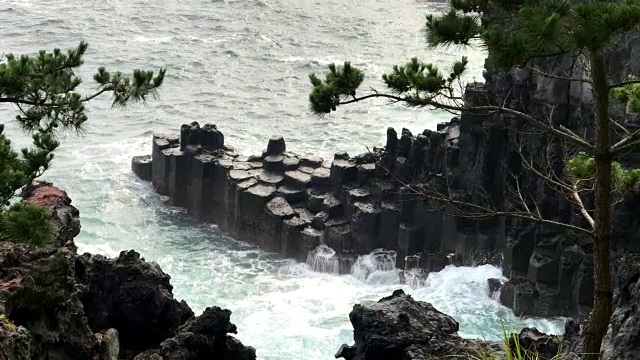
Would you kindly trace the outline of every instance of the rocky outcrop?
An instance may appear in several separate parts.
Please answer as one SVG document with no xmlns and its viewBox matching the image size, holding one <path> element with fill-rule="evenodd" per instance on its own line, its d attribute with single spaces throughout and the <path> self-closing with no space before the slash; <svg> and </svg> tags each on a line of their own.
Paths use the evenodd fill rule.
<svg viewBox="0 0 640 360">
<path fill-rule="evenodd" d="M 159 349 L 149 350 L 136 356 L 134 360 L 187 360 L 210 359 L 243 360 L 256 360 L 255 349 L 243 345 L 235 338 L 227 334 L 237 334 L 236 326 L 230 322 L 231 311 L 214 307 L 205 309 L 202 315 L 189 320 L 177 330 L 176 335 L 161 343 Z"/>
<path fill-rule="evenodd" d="M 441 163 L 434 154 L 457 148 L 461 121 L 440 126 L 437 132 L 427 131 L 415 137 L 405 129 L 399 140 L 391 128 L 385 149 L 353 157 L 340 152 L 329 161 L 310 155 L 302 156 L 287 151 L 284 139 L 277 137 L 270 139 L 264 154 L 248 157 L 240 156 L 224 143 L 224 137 L 214 124 L 201 127 L 197 122 L 182 126 L 180 136 L 153 135 L 152 183 L 157 192 L 169 197 L 172 205 L 185 207 L 194 217 L 217 224 L 221 229 L 236 238 L 302 261 L 319 246 L 330 247 L 336 262 L 344 265 L 329 268 L 339 271 L 351 271 L 345 264 L 352 263 L 359 254 L 367 254 L 378 248 L 397 251 L 397 266 L 404 269 L 420 267 L 428 271 L 437 271 L 453 261 L 458 264 L 499 263 L 501 258 L 494 244 L 499 243 L 493 233 L 474 234 L 465 228 L 466 224 L 439 212 L 433 212 L 408 189 L 400 187 L 399 176 L 409 176 L 426 164 Z M 136 157 L 131 164 L 133 169 L 139 169 L 140 157 Z M 136 174 L 145 179 L 147 169 Z M 406 262 L 407 255 L 412 257 L 412 262 Z"/>
<path fill-rule="evenodd" d="M 150 349 L 162 348 L 160 344 L 176 337 L 198 354 L 199 335 L 213 335 L 212 341 L 217 359 L 256 359 L 252 348 L 247 348 L 234 338 L 227 339 L 220 333 L 235 332 L 235 327 L 229 323 L 230 311 L 215 308 L 196 318 L 187 303 L 174 300 L 169 276 L 154 262 L 145 262 L 136 251 L 123 251 L 117 259 L 108 259 L 101 255 L 77 254 L 73 239 L 80 229 L 78 212 L 64 191 L 43 182 L 24 189 L 22 199 L 51 210 L 52 218 L 57 230 L 56 240 L 47 246 L 40 248 L 0 241 L 0 360 L 19 360 L 34 359 L 61 360 L 72 359 L 105 360 L 131 359 L 137 354 Z"/>
<path fill-rule="evenodd" d="M 628 360 L 640 358 L 640 310 L 637 305 L 640 304 L 640 255 L 636 254 L 632 254 L 621 257 L 617 262 L 615 267 L 616 273 L 616 289 L 614 293 L 614 310 L 610 320 L 609 328 L 602 345 L 602 359 L 609 360 Z"/>
<path fill-rule="evenodd" d="M 224 143 L 224 137 L 215 125 L 184 124 L 179 135 L 154 135 L 152 163 L 140 171 L 140 158 L 134 159 L 132 166 L 141 178 L 147 178 L 150 165 L 152 183 L 157 192 L 168 196 L 173 205 L 184 207 L 197 218 L 216 224 L 235 238 L 302 261 L 320 245 L 334 250 L 335 264 L 353 262 L 353 256 L 380 248 L 396 252 L 397 267 L 407 270 L 418 267 L 428 271 L 437 271 L 447 264 L 470 265 L 487 263 L 500 265 L 509 280 L 499 294 L 501 302 L 521 315 L 546 317 L 563 316 L 582 319 L 592 307 L 593 289 L 592 239 L 582 233 L 531 223 L 523 219 L 494 218 L 481 221 L 451 216 L 454 209 L 417 196 L 415 187 L 403 186 L 417 179 L 429 189 L 450 194 L 457 200 L 479 204 L 496 209 L 510 211 L 516 184 L 545 219 L 580 227 L 586 224 L 573 203 L 523 166 L 522 159 L 542 160 L 560 176 L 564 170 L 564 144 L 559 140 L 531 128 L 520 119 L 502 114 L 483 116 L 470 112 L 418 134 L 388 128 L 386 143 L 370 153 L 354 156 L 339 151 L 329 160 L 289 153 L 281 136 L 272 138 L 263 154 L 249 157 L 239 156 Z M 468 84 L 464 97 L 468 104 L 507 106 L 589 137 L 593 131 L 592 95 L 587 83 L 562 80 L 568 73 L 573 77 L 586 76 L 569 55 L 538 59 L 532 64 L 539 72 L 521 68 L 504 71 L 495 68 L 490 56 L 485 63 L 484 82 Z M 636 191 L 615 207 L 612 236 L 615 255 L 640 252 L 640 209 L 637 205 L 640 195 Z M 640 38 L 636 33 L 620 36 L 607 55 L 612 83 L 621 81 L 629 74 L 637 73 Z M 629 116 L 624 105 L 611 103 L 611 117 L 631 130 L 640 128 L 638 116 Z M 634 151 L 620 159 L 624 166 L 640 167 L 640 158 Z M 549 73 L 558 77 L 545 77 L 538 73 Z M 349 268 L 330 266 L 333 270 Z"/>
<path fill-rule="evenodd" d="M 44 207 L 50 211 L 52 216 L 52 221 L 55 227 L 55 232 L 57 235 L 52 245 L 56 247 L 64 246 L 67 242 L 72 241 L 74 237 L 78 235 L 81 229 L 78 209 L 71 205 L 71 201 L 66 192 L 46 182 L 39 182 L 25 187 L 24 186 L 21 196 L 23 202 L 27 202 Z"/>
<path fill-rule="evenodd" d="M 205 354 L 199 346 L 201 338 L 209 342 L 216 354 L 226 354 L 218 359 L 256 359 L 254 350 L 244 346 L 234 338 L 227 338 L 220 334 L 235 333 L 235 327 L 229 321 L 230 311 L 212 307 L 197 319 L 186 303 L 176 301 L 171 292 L 170 278 L 154 263 L 147 263 L 134 251 L 122 252 L 117 259 L 107 259 L 99 255 L 77 255 L 74 248 L 52 248 L 35 249 L 22 245 L 0 241 L 0 359 L 80 359 L 103 360 L 131 359 L 137 354 L 150 349 L 174 349 L 167 345 L 173 341 L 197 354 Z M 167 359 L 181 358 L 171 354 Z"/>
<path fill-rule="evenodd" d="M 505 346 L 510 346 L 515 352 L 517 338 L 520 345 L 521 350 L 537 354 L 535 359 L 549 360 L 563 353 L 563 337 L 545 335 L 534 329 L 525 329 L 511 338 L 508 344 L 462 339 L 457 335 L 458 323 L 451 317 L 440 312 L 428 303 L 415 300 L 401 290 L 395 290 L 391 296 L 383 298 L 371 306 L 355 305 L 349 316 L 354 330 L 354 345 L 343 345 L 336 354 L 336 358 L 367 360 L 422 360 L 448 358 L 483 358 L 506 359 Z"/>
<path fill-rule="evenodd" d="M 161 342 L 175 334 L 177 328 L 194 315 L 192 311 L 184 301 L 179 302 L 173 298 L 170 277 L 161 270 L 158 264 L 145 262 L 136 251 L 122 252 L 117 259 L 108 259 L 103 256 L 86 254 L 81 257 L 76 267 L 76 276 L 86 287 L 82 297 L 82 302 L 89 326 L 95 332 L 113 328 L 118 331 L 120 342 L 120 353 L 122 358 L 132 358 L 131 354 L 135 354 L 150 348 L 156 348 Z"/>
<path fill-rule="evenodd" d="M 11 338 L 22 339 L 28 334 L 30 348 L 13 347 L 17 354 L 7 356 L 11 358 L 20 354 L 28 353 L 31 359 L 79 359 L 108 358 L 105 353 L 100 353 L 101 348 L 96 335 L 87 322 L 81 300 L 83 287 L 76 279 L 76 267 L 77 255 L 65 248 L 58 249 L 50 248 L 39 250 L 30 249 L 24 246 L 4 242 L 0 242 L 0 303 L 5 317 L 20 330 L 16 332 L 19 336 L 13 336 L 9 334 L 10 338 L 2 340 L 11 342 Z"/>
</svg>

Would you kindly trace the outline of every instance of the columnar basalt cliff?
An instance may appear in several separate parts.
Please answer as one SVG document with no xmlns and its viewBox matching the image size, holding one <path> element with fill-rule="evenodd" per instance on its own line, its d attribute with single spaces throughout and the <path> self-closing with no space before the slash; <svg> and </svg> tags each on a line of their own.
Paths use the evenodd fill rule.
<svg viewBox="0 0 640 360">
<path fill-rule="evenodd" d="M 592 260 L 592 241 L 586 236 L 517 219 L 495 218 L 481 221 L 449 215 L 447 209 L 436 210 L 407 184 L 419 180 L 437 190 L 451 192 L 456 199 L 473 202 L 488 201 L 499 206 L 508 200 L 507 184 L 511 174 L 524 174 L 520 156 L 537 158 L 552 144 L 560 154 L 563 146 L 544 134 L 527 137 L 518 153 L 508 128 L 523 128 L 519 120 L 502 115 L 484 116 L 465 112 L 449 122 L 418 134 L 388 128 L 386 144 L 368 153 L 352 156 L 340 151 L 330 160 L 288 152 L 283 138 L 273 136 L 262 154 L 248 157 L 240 156 L 225 144 L 222 132 L 214 125 L 184 124 L 179 135 L 153 135 L 153 155 L 134 157 L 131 168 L 142 179 L 150 180 L 158 193 L 168 196 L 172 205 L 184 207 L 195 217 L 215 224 L 234 237 L 303 262 L 310 253 L 321 252 L 326 263 L 322 268 L 348 272 L 356 256 L 380 249 L 395 251 L 398 268 L 437 271 L 449 263 L 468 265 L 487 263 L 501 265 L 505 276 L 510 279 L 500 290 L 500 301 L 518 314 L 543 317 L 566 316 L 578 318 L 591 307 L 593 291 Z M 584 84 L 544 77 L 523 69 L 502 72 L 493 69 L 490 58 L 486 62 L 485 83 L 472 83 L 467 86 L 465 97 L 470 105 L 501 104 L 544 118 L 551 116 L 554 123 L 584 134 L 591 133 L 588 120 L 592 115 L 590 91 Z M 577 210 L 564 196 L 550 189 L 544 181 L 529 173 L 526 183 L 544 218 L 583 227 L 584 222 Z M 614 210 L 614 250 L 619 254 L 640 251 L 639 194 L 632 193 Z M 638 47 L 638 37 L 623 37 L 611 51 L 609 62 L 621 64 L 610 77 L 618 80 L 637 69 L 634 61 L 624 62 Z M 565 56 L 539 60 L 535 66 L 547 73 L 561 73 L 574 65 Z M 613 117 L 620 121 L 633 120 L 621 105 L 613 105 Z M 631 154 L 622 160 L 627 165 L 638 166 L 637 158 Z M 562 159 L 553 165 L 562 171 Z"/>
<path fill-rule="evenodd" d="M 236 238 L 302 261 L 313 251 L 334 251 L 336 256 L 326 258 L 336 264 L 330 268 L 348 272 L 356 255 L 371 253 L 375 248 L 397 251 L 397 267 L 402 268 L 421 268 L 436 272 L 451 262 L 500 262 L 495 251 L 498 238 L 492 228 L 479 229 L 475 223 L 461 221 L 440 212 L 430 212 L 414 191 L 400 185 L 418 171 L 442 166 L 442 161 L 457 162 L 450 154 L 457 154 L 461 145 L 473 146 L 474 139 L 459 139 L 465 121 L 456 120 L 433 131 L 427 130 L 415 137 L 405 128 L 399 138 L 394 129 L 389 129 L 385 149 L 352 157 L 339 151 L 330 162 L 314 156 L 300 156 L 287 151 L 284 139 L 273 136 L 263 154 L 249 157 L 240 156 L 224 143 L 224 135 L 213 125 L 183 124 L 180 136 L 155 135 L 153 139 L 153 155 L 133 158 L 132 168 L 140 177 L 151 180 L 158 193 L 168 196 L 172 205 L 184 207 L 197 218 L 214 223 Z M 452 258 L 450 254 L 459 254 L 461 258 Z M 474 161 L 469 155 L 465 161 Z"/>
</svg>

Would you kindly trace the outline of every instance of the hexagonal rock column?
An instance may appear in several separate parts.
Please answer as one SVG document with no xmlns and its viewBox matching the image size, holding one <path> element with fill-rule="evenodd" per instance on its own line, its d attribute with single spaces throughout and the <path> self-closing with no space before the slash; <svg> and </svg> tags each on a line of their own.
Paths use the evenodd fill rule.
<svg viewBox="0 0 640 360">
<path fill-rule="evenodd" d="M 352 250 L 353 250 L 360 254 L 366 254 L 370 252 L 374 249 L 374 245 L 378 232 L 379 220 L 381 212 L 380 206 L 376 204 L 358 202 L 354 204 L 354 211 L 351 222 L 353 235 L 352 238 Z"/>
<path fill-rule="evenodd" d="M 282 237 L 283 220 L 285 220 L 293 217 L 296 213 L 287 201 L 282 197 L 275 197 L 267 203 L 265 208 L 266 214 L 265 222 L 263 227 L 265 232 L 262 235 L 262 240 L 259 245 L 266 250 L 275 251 L 280 251 L 282 247 L 281 241 Z"/>
<path fill-rule="evenodd" d="M 235 226 L 238 238 L 254 244 L 261 244 L 264 230 L 265 213 L 264 208 L 267 203 L 277 191 L 274 186 L 259 183 L 247 189 L 240 194 L 239 209 L 237 209 L 237 222 Z"/>
<path fill-rule="evenodd" d="M 164 135 L 154 134 L 152 144 L 152 162 L 153 166 L 152 173 L 152 184 L 154 188 L 160 195 L 168 195 L 168 187 L 167 180 L 169 176 L 167 158 L 163 151 L 173 147 L 177 147 L 179 142 L 179 137 L 174 135 Z"/>
<path fill-rule="evenodd" d="M 284 153 L 286 150 L 286 144 L 284 138 L 281 136 L 273 136 L 269 139 L 267 147 L 267 151 L 266 151 L 268 155 L 278 155 Z"/>
<path fill-rule="evenodd" d="M 151 181 L 153 177 L 152 170 L 153 169 L 152 162 L 152 155 L 145 155 L 143 156 L 133 156 L 131 164 L 131 168 L 135 175 L 141 179 L 147 181 Z"/>
</svg>

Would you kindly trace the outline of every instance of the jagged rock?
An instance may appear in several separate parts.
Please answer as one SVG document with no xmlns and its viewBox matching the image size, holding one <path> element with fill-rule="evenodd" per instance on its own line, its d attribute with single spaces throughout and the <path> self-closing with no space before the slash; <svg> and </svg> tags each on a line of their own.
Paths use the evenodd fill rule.
<svg viewBox="0 0 640 360">
<path fill-rule="evenodd" d="M 337 217 L 341 214 L 342 210 L 342 204 L 334 195 L 330 194 L 324 198 L 322 205 L 322 211 L 328 214 L 329 217 L 333 218 Z"/>
<path fill-rule="evenodd" d="M 636 254 L 628 254 L 621 257 L 615 264 L 616 286 L 614 294 L 614 309 L 610 319 L 610 325 L 602 344 L 602 360 L 631 360 L 640 358 L 640 310 L 638 306 L 640 303 L 640 255 Z"/>
<path fill-rule="evenodd" d="M 30 344 L 32 340 L 31 335 L 26 328 L 16 325 L 8 319 L 4 318 L 0 318 L 0 360 L 31 360 L 31 348 Z"/>
<path fill-rule="evenodd" d="M 284 138 L 281 136 L 274 136 L 269 139 L 267 149 L 267 154 L 270 155 L 278 155 L 284 153 L 286 150 L 286 144 Z"/>
<path fill-rule="evenodd" d="M 402 290 L 395 290 L 391 296 L 382 299 L 370 306 L 355 305 L 349 316 L 354 329 L 355 346 L 343 345 L 335 356 L 346 360 L 359 359 L 374 360 L 415 359 L 427 360 L 455 356 L 466 357 L 484 346 L 489 347 L 483 343 L 464 340 L 457 335 L 458 323 L 451 317 L 440 312 L 429 303 L 414 300 L 410 295 L 406 295 Z"/>
<path fill-rule="evenodd" d="M 535 288 L 533 284 L 525 278 L 516 277 L 507 281 L 502 287 L 500 295 L 500 303 L 512 309 L 517 316 L 530 316 L 533 312 L 534 304 Z"/>
<path fill-rule="evenodd" d="M 145 155 L 143 156 L 134 156 L 132 159 L 131 166 L 132 170 L 136 176 L 143 180 L 147 181 L 151 181 L 153 176 L 152 175 L 152 159 L 151 155 Z"/>
<path fill-rule="evenodd" d="M 251 347 L 244 346 L 238 339 L 226 334 L 236 334 L 237 330 L 235 325 L 230 322 L 231 311 L 209 306 L 200 316 L 190 319 L 178 329 L 176 335 L 162 342 L 158 350 L 151 350 L 136 356 L 134 360 L 191 360 L 208 359 L 231 360 L 256 360 L 255 350 Z"/>
<path fill-rule="evenodd" d="M 119 355 L 120 351 L 118 334 L 117 330 L 112 328 L 100 332 L 100 333 L 95 334 L 97 340 L 98 346 L 99 360 L 119 360 Z"/>
<path fill-rule="evenodd" d="M 496 278 L 490 278 L 487 280 L 488 286 L 488 296 L 493 297 L 500 292 L 502 285 L 503 285 L 501 280 Z"/>
<path fill-rule="evenodd" d="M 294 210 L 301 220 L 307 224 L 311 224 L 315 215 L 309 211 L 306 207 L 296 207 Z"/>
<path fill-rule="evenodd" d="M 328 220 L 329 216 L 326 212 L 322 211 L 316 214 L 312 222 L 312 227 L 319 230 L 324 230 L 326 221 Z"/>
<path fill-rule="evenodd" d="M 66 192 L 46 182 L 40 182 L 27 186 L 23 188 L 21 195 L 23 202 L 28 202 L 45 208 L 51 211 L 52 218 L 57 236 L 52 245 L 56 247 L 60 247 L 73 240 L 73 238 L 79 234 L 81 228 L 78 209 L 71 205 L 71 201 Z"/>
<path fill-rule="evenodd" d="M 30 358 L 38 360 L 91 359 L 97 356 L 98 348 L 97 340 L 86 319 L 81 298 L 83 288 L 75 277 L 83 275 L 77 273 L 77 255 L 65 248 L 49 248 L 33 250 L 23 246 L 0 241 L 0 302 L 9 321 L 16 326 L 26 328 L 27 331 L 16 329 L 12 337 L 14 346 L 18 346 L 25 338 L 27 332 L 32 336 L 29 349 L 18 350 L 21 355 L 30 350 Z M 9 339 L 0 338 L 0 343 L 13 342 Z"/>
<path fill-rule="evenodd" d="M 558 336 L 544 334 L 535 328 L 523 328 L 518 335 L 518 343 L 522 353 L 527 353 L 536 354 L 535 357 L 531 356 L 531 360 L 554 360 L 566 350 L 562 348 L 562 337 Z M 512 336 L 509 340 L 509 344 L 513 354 L 517 353 L 516 344 L 515 340 Z M 567 356 L 560 358 L 564 359 L 571 359 Z"/>
<path fill-rule="evenodd" d="M 173 298 L 169 275 L 165 274 L 156 263 L 149 263 L 140 258 L 140 254 L 134 251 L 123 251 L 117 259 L 109 259 L 99 255 L 91 256 L 87 254 L 75 266 L 83 272 L 77 275 L 87 287 L 82 299 L 89 326 L 95 332 L 113 328 L 119 332 L 121 357 L 130 359 L 132 354 L 157 347 L 163 340 L 174 335 L 176 329 L 194 314 L 184 301 L 179 302 Z"/>
<path fill-rule="evenodd" d="M 288 218 L 294 216 L 296 213 L 287 201 L 287 200 L 282 197 L 275 197 L 269 201 L 266 206 L 269 212 L 274 216 L 282 218 Z"/>
</svg>

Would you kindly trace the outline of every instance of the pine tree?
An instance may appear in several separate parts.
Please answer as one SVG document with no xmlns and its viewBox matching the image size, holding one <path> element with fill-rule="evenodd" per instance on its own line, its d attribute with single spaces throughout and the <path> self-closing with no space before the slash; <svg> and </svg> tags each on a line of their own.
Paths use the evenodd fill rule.
<svg viewBox="0 0 640 360">
<path fill-rule="evenodd" d="M 59 49 L 48 52 L 43 50 L 34 55 L 21 55 L 5 54 L 0 65 L 0 103 L 6 103 L 16 107 L 19 112 L 15 119 L 21 128 L 32 135 L 32 148 L 23 148 L 19 154 L 12 148 L 10 139 L 4 134 L 4 124 L 0 123 L 0 240 L 11 240 L 41 245 L 47 243 L 53 235 L 49 215 L 44 209 L 26 204 L 11 204 L 20 189 L 42 176 L 51 164 L 59 144 L 55 136 L 64 131 L 82 132 L 86 120 L 85 103 L 105 93 L 112 93 L 114 106 L 122 106 L 156 97 L 158 88 L 163 84 L 165 72 L 162 68 L 156 75 L 151 71 L 134 70 L 132 77 L 123 76 L 120 72 L 110 73 L 101 66 L 93 78 L 99 87 L 95 93 L 83 96 L 75 90 L 82 82 L 75 72 L 83 63 L 83 57 L 89 45 L 82 41 L 77 48 L 64 52 Z"/>
<path fill-rule="evenodd" d="M 403 66 L 395 66 L 392 72 L 382 77 L 390 93 L 376 92 L 357 97 L 357 91 L 364 78 L 364 73 L 346 61 L 342 67 L 331 64 L 324 80 L 312 73 L 310 77 L 313 88 L 309 97 L 311 110 L 317 114 L 329 114 L 339 106 L 372 98 L 382 98 L 414 107 L 424 107 L 489 115 L 502 115 L 519 119 L 582 151 L 569 160 L 563 181 L 547 178 L 569 194 L 586 220 L 587 226 L 578 230 L 594 239 L 594 306 L 583 332 L 585 359 L 598 359 L 602 339 L 606 331 L 612 308 L 611 259 L 611 220 L 613 200 L 617 190 L 627 187 L 637 187 L 639 171 L 631 169 L 622 169 L 616 159 L 640 143 L 640 130 L 629 130 L 609 118 L 610 99 L 627 102 L 634 109 L 638 109 L 640 88 L 635 76 L 618 83 L 610 82 L 605 57 L 607 50 L 620 34 L 637 31 L 640 24 L 640 1 L 518 0 L 451 0 L 451 10 L 439 16 L 426 16 L 426 40 L 429 47 L 478 44 L 486 49 L 493 65 L 507 70 L 517 66 L 540 75 L 588 84 L 592 89 L 594 101 L 593 137 L 584 137 L 566 128 L 497 102 L 493 105 L 477 106 L 465 102 L 465 98 L 454 90 L 468 63 L 464 57 L 453 65 L 449 76 L 443 75 L 438 68 L 415 58 Z M 570 56 L 586 65 L 586 77 L 573 74 L 554 75 L 540 72 L 532 65 L 535 59 L 561 55 Z M 551 222 L 538 216 L 534 211 L 493 211 L 494 215 L 519 217 L 545 224 Z M 586 209 L 579 186 L 588 183 L 593 186 L 594 210 Z M 456 200 L 428 189 L 425 196 L 453 204 Z M 622 129 L 623 136 L 612 138 L 612 129 Z M 576 230 L 572 224 L 561 224 L 572 230 Z M 479 205 L 465 204 L 477 210 Z"/>
</svg>

